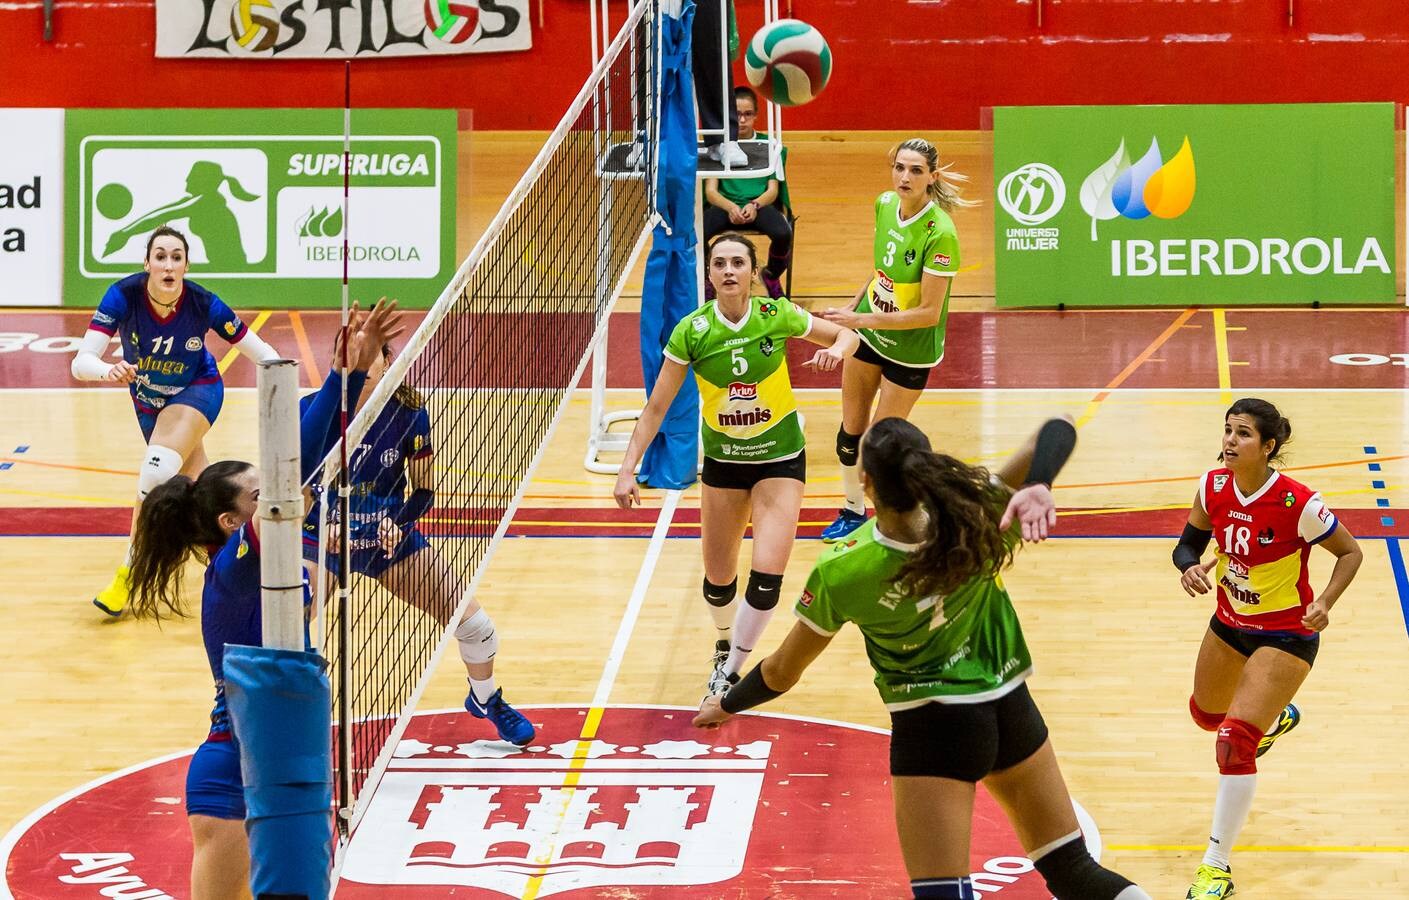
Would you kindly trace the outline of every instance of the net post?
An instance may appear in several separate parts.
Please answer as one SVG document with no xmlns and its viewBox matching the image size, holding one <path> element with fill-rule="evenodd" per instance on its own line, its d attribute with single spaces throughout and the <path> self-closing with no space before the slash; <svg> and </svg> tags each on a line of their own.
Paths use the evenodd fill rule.
<svg viewBox="0 0 1409 900">
<path fill-rule="evenodd" d="M 288 359 L 275 359 L 259 363 L 258 374 L 260 461 L 262 481 L 257 515 L 260 521 L 261 600 L 263 643 L 265 647 L 300 651 L 304 649 L 304 625 L 301 538 L 303 507 L 300 479 L 300 456 L 298 422 L 298 363 Z"/>
</svg>

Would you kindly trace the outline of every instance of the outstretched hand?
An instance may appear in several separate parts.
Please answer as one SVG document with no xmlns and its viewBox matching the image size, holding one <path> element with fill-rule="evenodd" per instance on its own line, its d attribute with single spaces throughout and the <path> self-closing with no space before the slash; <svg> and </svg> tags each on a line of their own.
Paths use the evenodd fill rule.
<svg viewBox="0 0 1409 900">
<path fill-rule="evenodd" d="M 372 366 L 380 355 L 384 345 L 404 333 L 406 327 L 397 309 L 398 301 L 382 297 L 371 311 L 364 316 L 358 317 L 355 303 L 353 309 L 353 317 L 350 321 L 349 360 L 351 368 L 366 371 Z"/>
<path fill-rule="evenodd" d="M 1057 520 L 1055 500 L 1048 485 L 1038 483 L 1025 486 L 1013 494 L 1000 521 L 1000 529 L 1006 531 L 1016 518 L 1021 524 L 1023 541 L 1036 543 L 1047 539 L 1050 530 L 1055 527 Z"/>
</svg>

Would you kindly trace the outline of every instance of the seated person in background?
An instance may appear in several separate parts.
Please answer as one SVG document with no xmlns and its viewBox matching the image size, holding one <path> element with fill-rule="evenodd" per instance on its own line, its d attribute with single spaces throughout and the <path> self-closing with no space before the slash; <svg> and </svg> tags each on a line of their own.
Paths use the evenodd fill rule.
<svg viewBox="0 0 1409 900">
<path fill-rule="evenodd" d="M 786 152 L 784 148 L 777 172 L 763 177 L 722 179 L 710 178 L 705 181 L 704 237 L 706 245 L 718 234 L 736 228 L 755 229 L 771 239 L 767 264 L 760 270 L 760 277 L 770 297 L 776 298 L 782 295 L 781 278 L 791 262 L 792 228 L 787 218 L 774 203 L 782 196 L 786 206 L 785 166 Z M 754 130 L 759 100 L 748 86 L 735 89 L 740 141 L 767 140 L 767 134 Z M 706 281 L 706 299 L 712 299 L 711 285 Z"/>
</svg>

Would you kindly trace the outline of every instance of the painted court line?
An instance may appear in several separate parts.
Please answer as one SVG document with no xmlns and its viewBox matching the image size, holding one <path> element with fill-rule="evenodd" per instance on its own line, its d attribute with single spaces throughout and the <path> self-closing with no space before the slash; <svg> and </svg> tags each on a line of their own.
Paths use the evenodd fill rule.
<svg viewBox="0 0 1409 900">
<path fill-rule="evenodd" d="M 641 610 L 682 493 L 679 489 L 666 492 L 650 542 L 595 692 L 563 784 L 565 790 L 557 821 L 559 828 L 565 818 L 574 791 L 581 778 L 581 773 L 599 726 Z M 545 872 L 541 872 L 527 881 L 521 900 L 534 900 L 541 889 Z M 553 842 L 537 861 L 542 865 L 550 864 L 557 845 Z"/>
<path fill-rule="evenodd" d="M 1077 427 L 1084 426 L 1096 413 L 1102 403 L 1142 365 L 1146 362 L 1174 335 L 1178 332 L 1197 310 L 1192 307 L 1181 312 L 1170 325 L 1145 348 L 1090 401 L 1082 414 L 1077 420 Z"/>
</svg>

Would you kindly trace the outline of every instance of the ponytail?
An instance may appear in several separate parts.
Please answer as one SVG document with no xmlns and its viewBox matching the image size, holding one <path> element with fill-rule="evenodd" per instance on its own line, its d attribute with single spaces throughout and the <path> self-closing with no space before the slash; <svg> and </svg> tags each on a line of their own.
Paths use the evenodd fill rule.
<svg viewBox="0 0 1409 900">
<path fill-rule="evenodd" d="M 940 167 L 937 147 L 928 140 L 921 138 L 911 138 L 896 146 L 889 155 L 893 163 L 900 151 L 906 150 L 918 153 L 924 157 L 930 172 L 939 172 L 939 177 L 929 182 L 926 189 L 930 199 L 946 212 L 951 212 L 960 207 L 972 207 L 980 205 L 980 201 L 961 198 L 962 184 L 969 181 L 968 176 L 952 170 L 952 162 Z"/>
<path fill-rule="evenodd" d="M 194 551 L 203 558 L 206 547 L 223 544 L 228 538 L 219 521 L 220 513 L 234 511 L 241 487 L 232 478 L 251 468 L 247 462 L 223 461 L 208 466 L 195 481 L 184 475 L 174 476 L 151 490 L 142 502 L 133 535 L 130 574 L 131 591 L 130 608 L 134 618 L 161 620 L 164 609 L 178 617 L 188 616 L 181 582 L 185 564 Z"/>
<path fill-rule="evenodd" d="M 917 598 L 949 594 L 975 577 L 994 577 L 1012 561 L 1017 544 L 1007 541 L 999 525 L 1005 506 L 1006 490 L 995 484 L 986 468 L 970 466 L 950 456 L 932 451 L 928 439 L 912 424 L 896 417 L 878 421 L 867 433 L 861 456 L 877 505 L 905 513 L 922 506 L 927 516 L 925 537 L 920 547 L 898 572 L 893 582 L 906 596 Z"/>
</svg>

